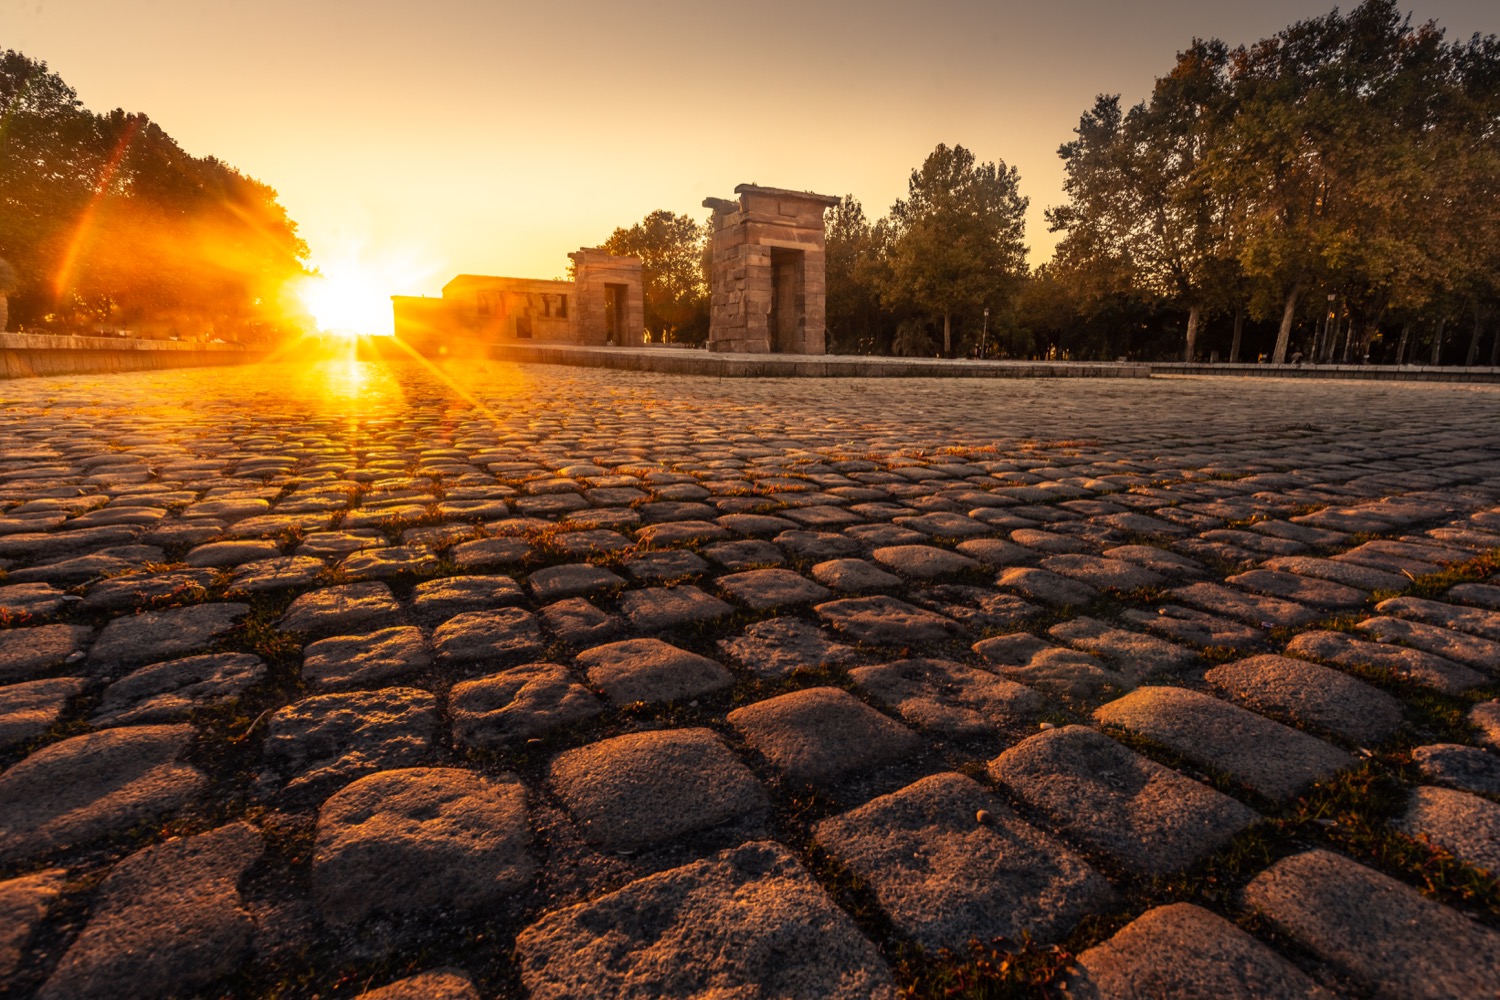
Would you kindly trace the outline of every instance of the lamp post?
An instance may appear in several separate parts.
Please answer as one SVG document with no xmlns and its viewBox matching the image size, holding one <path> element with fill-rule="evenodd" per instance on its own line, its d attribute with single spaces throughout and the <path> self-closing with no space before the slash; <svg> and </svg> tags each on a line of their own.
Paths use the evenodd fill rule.
<svg viewBox="0 0 1500 1000">
<path fill-rule="evenodd" d="M 1328 293 L 1327 298 L 1327 308 L 1324 319 L 1322 341 L 1322 353 L 1327 361 L 1333 361 L 1336 348 L 1337 328 L 1337 312 L 1336 303 L 1338 297 L 1336 293 Z"/>
<path fill-rule="evenodd" d="M 983 321 L 980 358 L 985 360 L 987 353 L 987 328 L 990 311 L 989 307 L 985 307 L 983 311 Z"/>
</svg>

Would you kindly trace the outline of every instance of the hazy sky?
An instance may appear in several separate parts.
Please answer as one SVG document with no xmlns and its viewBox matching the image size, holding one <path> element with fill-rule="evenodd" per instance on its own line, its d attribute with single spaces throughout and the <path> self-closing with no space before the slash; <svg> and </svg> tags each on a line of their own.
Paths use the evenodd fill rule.
<svg viewBox="0 0 1500 1000">
<path fill-rule="evenodd" d="M 965 145 L 981 158 L 1016 165 L 1031 206 L 1027 233 L 1034 263 L 1048 259 L 1053 243 L 1041 211 L 1063 199 L 1057 150 L 1098 92 L 1118 92 L 1134 104 L 1195 35 L 1248 43 L 1332 6 L 1307 0 L 1137 0 L 850 2 L 767 0 L 741 5 L 715 0 L 578 0 L 553 4 L 474 0 L 0 0 L 0 45 L 48 62 L 93 110 L 144 111 L 194 154 L 217 156 L 277 188 L 325 270 L 360 262 L 380 269 L 391 293 L 432 293 L 458 271 L 553 278 L 565 272 L 566 255 L 659 208 L 705 216 L 700 202 L 745 182 L 858 196 L 873 219 L 904 193 L 908 174 L 938 142 Z M 1415 20 L 1437 19 L 1451 38 L 1500 31 L 1496 0 L 1422 0 L 1409 7 Z"/>
</svg>

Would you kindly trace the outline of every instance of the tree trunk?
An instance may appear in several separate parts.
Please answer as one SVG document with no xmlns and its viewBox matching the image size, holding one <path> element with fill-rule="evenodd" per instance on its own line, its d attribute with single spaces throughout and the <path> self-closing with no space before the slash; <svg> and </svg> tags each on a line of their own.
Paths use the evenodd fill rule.
<svg viewBox="0 0 1500 1000">
<path fill-rule="evenodd" d="M 1483 313 L 1480 307 L 1476 304 L 1474 312 L 1474 324 L 1465 362 L 1466 366 L 1471 367 L 1476 364 L 1479 346 L 1482 334 L 1482 327 Z"/>
<path fill-rule="evenodd" d="M 5 294 L 0 294 L 0 332 L 6 332 L 8 325 L 8 298 Z"/>
<path fill-rule="evenodd" d="M 1500 366 L 1500 329 L 1497 328 L 1492 344 L 1489 361 L 1489 367 L 1495 367 Z"/>
<path fill-rule="evenodd" d="M 1303 289 L 1298 285 L 1293 287 L 1286 301 L 1280 327 L 1274 349 L 1272 360 L 1272 364 L 1285 364 L 1287 352 L 1298 300 Z"/>
<path fill-rule="evenodd" d="M 1440 317 L 1438 325 L 1434 335 L 1431 352 L 1431 366 L 1437 366 L 1440 364 L 1440 360 L 1444 331 L 1446 323 L 1446 317 Z"/>
<path fill-rule="evenodd" d="M 1201 307 L 1195 303 L 1190 309 L 1187 325 L 1184 361 L 1191 363 L 1195 357 L 1195 349 L 1201 311 Z"/>
<path fill-rule="evenodd" d="M 1401 366 L 1404 362 L 1408 344 L 1411 324 L 1408 323 L 1403 326 L 1396 351 L 1394 363 L 1397 366 Z"/>
<path fill-rule="evenodd" d="M 944 315 L 943 330 L 943 353 L 945 358 L 952 356 L 951 339 L 951 314 L 945 311 Z"/>
<path fill-rule="evenodd" d="M 1230 363 L 1238 363 L 1241 349 L 1244 312 L 1243 306 L 1239 306 L 1236 311 L 1229 359 Z"/>
</svg>

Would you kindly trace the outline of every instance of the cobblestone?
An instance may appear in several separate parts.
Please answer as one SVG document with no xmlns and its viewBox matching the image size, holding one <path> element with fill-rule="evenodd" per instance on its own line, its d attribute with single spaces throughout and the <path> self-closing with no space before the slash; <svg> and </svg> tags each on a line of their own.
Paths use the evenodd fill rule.
<svg viewBox="0 0 1500 1000">
<path fill-rule="evenodd" d="M 1192 904 L 1177 903 L 1147 911 L 1103 944 L 1090 949 L 1079 956 L 1077 973 L 1068 980 L 1068 995 L 1082 1000 L 1159 997 L 1177 1000 L 1258 1000 L 1275 997 L 1291 1000 L 1332 1000 L 1333 995 L 1319 987 L 1299 969 L 1226 920 Z"/>
<path fill-rule="evenodd" d="M 731 380 L 481 362 L 433 367 L 352 360 L 4 382 L 0 448 L 0 993 L 85 996 L 106 980 L 117 995 L 411 995 L 884 997 L 971 955 L 968 939 L 1033 936 L 1007 975 L 1038 977 L 1046 942 L 1067 938 L 1078 968 L 1015 988 L 1029 996 L 1076 976 L 1074 995 L 1477 996 L 1497 978 L 1495 896 L 1474 870 L 1491 866 L 1500 732 L 1500 387 L 1179 377 L 1144 380 Z M 249 845 L 209 872 L 186 856 L 219 836 Z M 915 944 L 951 946 L 954 955 L 896 964 Z M 190 929 L 163 944 L 140 914 Z"/>
<path fill-rule="evenodd" d="M 912 659 L 851 669 L 850 678 L 874 699 L 892 707 L 907 723 L 954 737 L 977 737 L 1023 730 L 1040 718 L 1047 703 L 1041 696 L 1022 685 L 952 661 Z"/>
<path fill-rule="evenodd" d="M 731 712 L 727 718 L 746 740 L 794 783 L 830 785 L 851 774 L 898 760 L 914 750 L 918 742 L 911 731 L 840 690 L 832 688 L 811 688 L 765 700 Z"/>
<path fill-rule="evenodd" d="M 554 911 L 520 933 L 521 979 L 535 1000 L 561 1000 L 590 995 L 632 1000 L 680 1000 L 716 994 L 837 1000 L 894 1000 L 896 988 L 878 952 L 786 849 L 773 843 L 755 842 L 699 862 L 643 879 L 597 899 Z"/>
<path fill-rule="evenodd" d="M 1043 811 L 1060 829 L 1106 853 L 1132 869 L 1159 876 L 1193 865 L 1259 817 L 1251 810 L 1228 797 L 1133 752 L 1101 734 L 1081 726 L 1069 726 L 1033 735 L 990 762 L 989 773 L 1033 807 Z"/>
<path fill-rule="evenodd" d="M 590 842 L 612 849 L 637 848 L 708 828 L 767 806 L 766 795 L 753 776 L 708 729 L 681 729 L 620 736 L 561 754 L 549 767 L 549 781 Z"/>
<path fill-rule="evenodd" d="M 147 723 L 175 722 L 186 718 L 196 709 L 233 702 L 247 689 L 262 680 L 266 671 L 266 664 L 256 656 L 240 653 L 201 655 L 154 664 L 137 669 L 109 686 L 90 722 L 98 727 Z"/>
<path fill-rule="evenodd" d="M 179 761 L 192 734 L 191 726 L 130 727 L 79 735 L 45 747 L 0 775 L 0 860 L 13 862 L 42 855 L 124 830 L 141 821 L 166 815 L 189 802 L 201 791 L 207 779 L 199 769 Z"/>
<path fill-rule="evenodd" d="M 654 638 L 619 641 L 584 651 L 577 656 L 576 663 L 587 672 L 590 682 L 616 704 L 624 705 L 639 702 L 668 702 L 702 695 L 729 687 L 734 679 L 722 665 L 706 657 L 686 651 Z"/>
<path fill-rule="evenodd" d="M 240 876 L 262 853 L 261 835 L 247 823 L 237 823 L 213 831 L 152 846 L 123 860 L 102 884 L 93 915 L 38 995 L 39 1000 L 88 1000 L 123 997 L 147 999 L 209 986 L 236 968 L 250 949 L 254 926 L 236 887 Z"/>
<path fill-rule="evenodd" d="M 1416 748 L 1413 752 L 1413 759 L 1420 769 L 1424 778 L 1434 784 L 1500 797 L 1500 756 L 1488 753 L 1478 748 L 1459 744 L 1436 744 Z"/>
<path fill-rule="evenodd" d="M 1402 830 L 1435 846 L 1450 852 L 1467 863 L 1494 874 L 1500 874 L 1500 804 L 1467 792 L 1444 788 L 1422 786 L 1412 791 L 1408 809 L 1399 825 Z"/>
<path fill-rule="evenodd" d="M 900 930 L 928 948 L 959 947 L 969 940 L 996 936 L 1018 941 L 1024 934 L 1046 943 L 1064 936 L 1084 915 L 1107 906 L 1113 892 L 1108 882 L 1078 857 L 1019 819 L 1000 801 L 971 779 L 955 774 L 939 774 L 817 825 L 814 835 L 827 850 L 865 879 Z"/>
<path fill-rule="evenodd" d="M 356 925 L 373 916 L 418 918 L 445 910 L 471 914 L 484 912 L 528 883 L 537 866 L 531 848 L 532 833 L 521 784 L 508 774 L 488 778 L 463 769 L 417 768 L 385 771 L 362 778 L 332 797 L 319 811 L 316 850 L 312 870 L 312 895 L 321 917 L 338 926 Z"/>
<path fill-rule="evenodd" d="M 779 677 L 799 669 L 815 670 L 847 664 L 855 661 L 859 657 L 853 648 L 833 641 L 819 628 L 794 618 L 773 618 L 750 625 L 739 637 L 718 640 L 717 647 L 729 660 L 760 676 Z"/>
<path fill-rule="evenodd" d="M 340 786 L 357 777 L 390 768 L 405 767 L 422 762 L 438 728 L 435 697 L 422 689 L 387 687 L 378 691 L 313 696 L 279 709 L 269 721 L 263 756 L 270 773 L 261 776 L 262 787 L 273 792 L 284 786 L 286 796 L 295 801 L 319 801 Z"/>
<path fill-rule="evenodd" d="M 1371 744 L 1382 742 L 1391 736 L 1402 721 L 1400 703 L 1392 696 L 1337 671 L 1285 657 L 1264 654 L 1216 667 L 1205 673 L 1205 681 L 1229 699 L 1268 716 L 1287 718 L 1298 725 L 1326 731 L 1351 742 Z"/>
<path fill-rule="evenodd" d="M 1329 851 L 1315 850 L 1284 859 L 1253 880 L 1245 891 L 1246 904 L 1260 911 L 1283 932 L 1341 970 L 1374 995 L 1391 1000 L 1483 995 L 1500 979 L 1500 933 L 1467 920 L 1463 915 L 1429 900 L 1410 887 Z"/>
<path fill-rule="evenodd" d="M 21 964 L 24 950 L 52 904 L 60 895 L 67 876 L 66 869 L 46 869 L 30 875 L 0 882 L 0 977 L 10 978 Z"/>
<path fill-rule="evenodd" d="M 217 603 L 157 612 L 147 612 L 114 619 L 101 633 L 90 649 L 88 660 L 91 669 L 108 672 L 134 664 L 156 662 L 184 654 L 198 652 L 226 633 L 251 610 L 248 605 L 236 603 Z"/>
<path fill-rule="evenodd" d="M 1285 801 L 1312 783 L 1354 763 L 1346 753 L 1318 739 L 1202 693 L 1173 687 L 1151 687 L 1140 689 L 1097 710 L 1093 717 L 1102 724 L 1136 732 L 1173 750 L 1223 772 L 1268 798 Z"/>
<path fill-rule="evenodd" d="M 449 699 L 455 739 L 463 746 L 490 748 L 543 735 L 550 729 L 583 721 L 601 713 L 603 708 L 598 699 L 572 677 L 566 667 L 550 663 L 533 663 L 455 685 Z"/>
<path fill-rule="evenodd" d="M 61 715 L 69 699 L 78 694 L 86 686 L 82 678 L 61 677 L 38 680 L 0 687 L 0 751 L 45 733 Z"/>
<path fill-rule="evenodd" d="M 1432 653 L 1393 644 L 1367 641 L 1343 632 L 1312 631 L 1298 635 L 1285 647 L 1288 653 L 1306 658 L 1325 661 L 1346 668 L 1371 668 L 1385 670 L 1404 680 L 1451 694 L 1459 694 L 1487 683 L 1487 678 L 1484 674 Z"/>
</svg>

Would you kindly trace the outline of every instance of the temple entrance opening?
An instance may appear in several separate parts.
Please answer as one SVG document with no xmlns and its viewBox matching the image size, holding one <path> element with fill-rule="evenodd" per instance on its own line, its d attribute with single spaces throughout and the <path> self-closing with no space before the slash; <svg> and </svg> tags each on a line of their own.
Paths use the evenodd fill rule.
<svg viewBox="0 0 1500 1000">
<path fill-rule="evenodd" d="M 771 321 L 768 325 L 772 333 L 772 351 L 780 353 L 801 353 L 805 323 L 804 272 L 804 255 L 803 251 L 773 248 L 771 252 L 772 287 Z"/>
<path fill-rule="evenodd" d="M 604 286 L 604 312 L 606 343 L 617 347 L 624 343 L 623 334 L 625 329 L 624 306 L 626 295 L 626 286 L 607 282 Z"/>
</svg>

